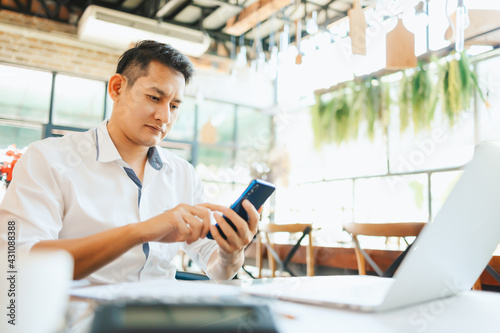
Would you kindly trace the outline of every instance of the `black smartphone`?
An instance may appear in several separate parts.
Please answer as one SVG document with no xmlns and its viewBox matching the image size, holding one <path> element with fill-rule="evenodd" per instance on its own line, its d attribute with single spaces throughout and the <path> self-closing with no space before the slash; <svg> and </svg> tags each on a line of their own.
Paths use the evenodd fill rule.
<svg viewBox="0 0 500 333">
<path fill-rule="evenodd" d="M 254 179 L 256 180 L 251 181 L 249 185 L 242 194 L 233 204 L 230 208 L 232 209 L 241 217 L 246 221 L 250 220 L 246 211 L 242 205 L 243 200 L 248 199 L 254 206 L 258 210 L 275 190 L 275 186 L 268 182 L 258 179 Z M 230 226 L 236 231 L 238 230 L 231 221 L 227 217 L 223 216 Z M 227 239 L 223 232 L 217 223 L 216 226 L 221 235 L 225 239 Z M 206 237 L 213 240 L 210 230 Z"/>
</svg>

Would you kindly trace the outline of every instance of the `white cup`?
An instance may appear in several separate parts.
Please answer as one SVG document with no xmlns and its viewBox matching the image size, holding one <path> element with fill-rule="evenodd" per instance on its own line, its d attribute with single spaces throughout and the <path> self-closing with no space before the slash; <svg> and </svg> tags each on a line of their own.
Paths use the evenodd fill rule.
<svg viewBox="0 0 500 333">
<path fill-rule="evenodd" d="M 15 259 L 15 270 L 10 269 L 5 250 L 3 247 L 0 265 L 1 269 L 0 288 L 0 332 L 45 333 L 53 333 L 61 330 L 64 324 L 64 319 L 69 298 L 69 291 L 73 273 L 73 259 L 66 251 L 58 250 L 47 250 L 33 251 L 28 255 L 19 254 Z"/>
</svg>

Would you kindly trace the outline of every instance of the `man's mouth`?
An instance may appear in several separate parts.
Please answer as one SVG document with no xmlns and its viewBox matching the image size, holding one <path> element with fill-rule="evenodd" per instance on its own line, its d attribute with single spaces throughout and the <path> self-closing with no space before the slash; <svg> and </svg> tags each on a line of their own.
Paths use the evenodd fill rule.
<svg viewBox="0 0 500 333">
<path fill-rule="evenodd" d="M 165 131 L 164 129 L 158 126 L 156 126 L 146 125 L 146 126 L 155 131 L 162 133 L 166 132 Z"/>
</svg>

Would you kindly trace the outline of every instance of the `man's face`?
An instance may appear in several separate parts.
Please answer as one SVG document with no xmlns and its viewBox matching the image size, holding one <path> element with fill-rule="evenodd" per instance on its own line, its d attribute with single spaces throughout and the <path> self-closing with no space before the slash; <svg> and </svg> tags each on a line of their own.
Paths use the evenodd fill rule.
<svg viewBox="0 0 500 333">
<path fill-rule="evenodd" d="M 137 79 L 132 87 L 129 86 L 127 81 L 121 90 L 119 98 L 115 101 L 112 118 L 116 121 L 123 135 L 133 144 L 141 146 L 150 147 L 158 144 L 170 131 L 178 116 L 179 108 L 182 102 L 185 86 L 185 80 L 182 74 L 173 71 L 166 66 L 158 62 L 151 62 L 148 69 L 148 74 Z"/>
</svg>

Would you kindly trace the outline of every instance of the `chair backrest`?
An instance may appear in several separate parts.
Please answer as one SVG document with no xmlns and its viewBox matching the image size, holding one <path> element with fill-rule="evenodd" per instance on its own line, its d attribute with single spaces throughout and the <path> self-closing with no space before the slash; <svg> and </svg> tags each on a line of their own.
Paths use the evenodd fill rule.
<svg viewBox="0 0 500 333">
<path fill-rule="evenodd" d="M 395 270 L 404 257 L 406 251 L 392 264 L 386 272 L 383 272 L 380 268 L 366 252 L 362 249 L 357 237 L 358 236 L 371 236 L 394 237 L 416 237 L 427 223 L 421 222 L 406 222 L 402 223 L 350 223 L 343 225 L 343 229 L 348 232 L 351 236 L 355 245 L 355 251 L 359 274 L 364 276 L 366 273 L 366 260 L 379 276 L 392 276 Z"/>
<path fill-rule="evenodd" d="M 286 268 L 293 256 L 300 246 L 301 241 L 305 236 L 309 237 L 309 242 L 307 245 L 306 254 L 307 276 L 314 276 L 314 253 L 312 233 L 312 224 L 308 223 L 286 224 L 277 224 L 271 223 L 269 224 L 265 224 L 259 225 L 260 232 L 264 234 L 266 241 L 266 245 L 268 252 L 269 265 L 273 277 L 275 277 L 275 261 L 280 262 L 281 269 L 289 270 Z M 269 234 L 277 232 L 298 233 L 302 233 L 301 237 L 293 247 L 284 260 L 281 260 L 278 256 L 270 239 Z M 262 277 L 262 247 L 261 249 L 262 242 L 260 233 L 259 232 L 257 240 L 257 265 L 259 269 L 259 277 Z"/>
<path fill-rule="evenodd" d="M 272 223 L 268 224 L 264 224 L 259 226 L 260 230 L 267 233 L 282 232 L 295 233 L 304 231 L 306 227 L 312 228 L 312 224 L 308 223 L 286 224 L 277 224 Z"/>
<path fill-rule="evenodd" d="M 374 236 L 395 237 L 404 237 L 417 236 L 426 224 L 421 222 L 410 222 L 406 223 L 348 223 L 343 226 L 344 230 L 345 230 L 352 235 Z"/>
</svg>

